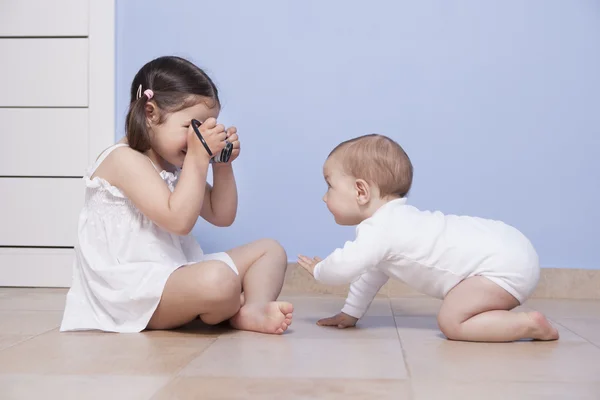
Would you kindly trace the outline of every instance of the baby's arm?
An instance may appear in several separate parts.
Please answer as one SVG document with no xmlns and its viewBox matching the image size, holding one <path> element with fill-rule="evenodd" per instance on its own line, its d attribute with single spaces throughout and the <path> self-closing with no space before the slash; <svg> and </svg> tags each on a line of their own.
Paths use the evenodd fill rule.
<svg viewBox="0 0 600 400">
<path fill-rule="evenodd" d="M 343 248 L 338 248 L 326 258 L 315 265 L 312 272 L 316 280 L 326 284 L 336 285 L 350 283 L 354 281 L 369 270 L 376 267 L 387 257 L 389 248 L 387 241 L 387 236 L 383 229 L 379 229 L 371 219 L 360 224 L 357 228 L 357 236 L 355 240 L 346 242 Z"/>
<path fill-rule="evenodd" d="M 126 147 L 117 149 L 110 154 L 97 171 L 97 175 L 105 179 L 120 189 L 141 212 L 158 225 L 170 232 L 180 235 L 186 235 L 191 231 L 196 222 L 201 210 L 205 193 L 207 172 L 210 158 L 202 144 L 191 130 L 192 137 L 188 136 L 188 149 L 181 174 L 175 190 L 171 192 L 145 155 Z M 225 135 L 222 125 L 217 127 L 215 122 L 209 123 L 208 119 L 204 126 L 203 136 L 213 152 L 220 151 L 224 144 Z"/>
<path fill-rule="evenodd" d="M 325 318 L 318 321 L 318 325 L 325 326 L 335 326 L 342 329 L 355 326 L 358 320 L 363 317 L 376 295 L 383 285 L 388 281 L 389 277 L 381 271 L 373 269 L 360 276 L 358 280 L 352 283 L 344 306 L 341 312 L 334 316 L 329 318 Z"/>
<path fill-rule="evenodd" d="M 389 279 L 388 275 L 377 269 L 372 269 L 360 276 L 359 279 L 351 284 L 347 298 L 344 306 L 342 312 L 357 319 L 361 319 L 368 309 L 376 295 L 383 286 Z"/>
</svg>

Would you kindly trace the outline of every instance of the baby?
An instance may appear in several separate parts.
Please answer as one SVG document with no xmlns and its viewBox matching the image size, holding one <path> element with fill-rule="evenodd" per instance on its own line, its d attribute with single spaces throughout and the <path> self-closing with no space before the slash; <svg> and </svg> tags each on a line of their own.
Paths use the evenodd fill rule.
<svg viewBox="0 0 600 400">
<path fill-rule="evenodd" d="M 349 294 L 341 314 L 318 322 L 322 325 L 333 325 L 342 328 L 354 325 L 365 313 L 377 293 L 390 277 L 404 282 L 420 292 L 444 300 L 437 318 L 440 329 L 448 339 L 465 341 L 502 342 L 524 339 L 558 340 L 558 332 L 540 312 L 509 312 L 524 302 L 537 286 L 540 270 L 537 254 L 529 240 L 514 228 L 502 222 L 467 216 L 445 215 L 440 212 L 421 211 L 407 203 L 406 197 L 412 185 L 413 169 L 410 159 L 399 144 L 385 136 L 373 134 L 346 141 L 334 148 L 324 164 L 324 176 L 329 188 L 323 199 L 339 225 L 356 225 L 356 239 L 337 249 L 323 260 L 300 255 L 298 263 L 320 282 L 333 285 L 351 283 Z"/>
</svg>

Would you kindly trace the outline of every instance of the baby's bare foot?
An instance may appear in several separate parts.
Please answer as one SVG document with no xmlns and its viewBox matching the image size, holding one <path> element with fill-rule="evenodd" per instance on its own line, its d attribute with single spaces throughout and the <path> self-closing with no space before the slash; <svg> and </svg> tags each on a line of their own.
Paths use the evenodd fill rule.
<svg viewBox="0 0 600 400">
<path fill-rule="evenodd" d="M 531 333 L 533 339 L 541 340 L 546 341 L 553 340 L 557 340 L 559 336 L 557 329 L 553 327 L 547 319 L 542 313 L 536 311 L 527 313 L 528 317 L 533 321 L 533 325 Z"/>
<path fill-rule="evenodd" d="M 230 324 L 235 328 L 241 330 L 245 330 L 271 334 L 281 334 L 287 330 L 292 321 L 293 305 L 287 302 L 272 302 L 264 304 L 258 304 L 256 303 L 244 305 L 235 316 L 230 319 Z"/>
</svg>

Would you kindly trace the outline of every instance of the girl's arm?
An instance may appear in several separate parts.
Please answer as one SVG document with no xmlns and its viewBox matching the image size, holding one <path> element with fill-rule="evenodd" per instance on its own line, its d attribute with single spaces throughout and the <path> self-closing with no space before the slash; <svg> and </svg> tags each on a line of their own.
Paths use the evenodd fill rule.
<svg viewBox="0 0 600 400">
<path fill-rule="evenodd" d="M 200 216 L 212 224 L 221 227 L 231 226 L 236 218 L 238 202 L 238 197 L 236 184 L 233 169 L 230 163 L 225 164 L 213 164 L 213 178 L 214 188 L 206 184 L 204 199 L 201 210 Z"/>
<path fill-rule="evenodd" d="M 239 156 L 240 150 L 240 143 L 235 126 L 228 129 L 228 140 L 233 144 L 233 150 L 230 159 L 228 163 L 216 163 L 212 165 L 213 169 L 213 180 L 214 188 L 207 184 L 205 192 L 203 205 L 201 209 L 200 215 L 211 224 L 222 227 L 229 226 L 233 223 L 236 217 L 238 204 L 238 199 L 237 188 L 232 166 L 232 162 Z"/>
<path fill-rule="evenodd" d="M 164 229 L 175 234 L 184 235 L 188 234 L 194 226 L 200 213 L 205 195 L 207 173 L 209 162 L 209 155 L 191 128 L 188 134 L 188 148 L 182 171 L 174 192 L 170 191 L 145 155 L 126 147 L 117 149 L 112 152 L 98 170 L 97 175 L 104 178 L 120 189 L 141 212 L 158 225 Z M 215 119 L 209 119 L 202 126 L 202 135 L 213 153 L 219 151 L 224 147 L 225 133 L 222 125 L 216 125 Z"/>
</svg>

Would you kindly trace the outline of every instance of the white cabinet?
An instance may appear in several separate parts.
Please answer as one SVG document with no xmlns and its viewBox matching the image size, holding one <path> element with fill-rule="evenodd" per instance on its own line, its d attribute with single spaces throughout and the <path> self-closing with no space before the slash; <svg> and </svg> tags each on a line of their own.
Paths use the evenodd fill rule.
<svg viewBox="0 0 600 400">
<path fill-rule="evenodd" d="M 80 176 L 87 166 L 88 162 L 88 154 L 87 150 L 89 143 L 88 116 L 88 108 L 0 108 L 0 132 L 2 132 L 0 150 L 0 175 L 7 176 Z"/>
<path fill-rule="evenodd" d="M 1 0 L 0 8 L 0 286 L 70 286 L 70 281 L 78 215 L 83 202 L 84 188 L 82 177 L 87 167 L 101 151 L 114 142 L 114 103 L 115 0 Z"/>
<path fill-rule="evenodd" d="M 0 42 L 0 52 L 2 59 L 0 66 L 0 107 L 88 107 L 88 38 L 67 39 L 63 38 L 2 38 Z"/>
<path fill-rule="evenodd" d="M 87 0 L 2 0 L 0 7 L 0 37 L 88 37 L 89 4 Z"/>
<path fill-rule="evenodd" d="M 71 247 L 75 245 L 78 215 L 83 203 L 84 196 L 82 183 L 81 179 L 64 178 L 13 178 L 7 177 L 0 180 L 0 208 L 0 220 L 2 224 L 0 231 L 0 242 L 3 246 L 26 247 Z"/>
</svg>

